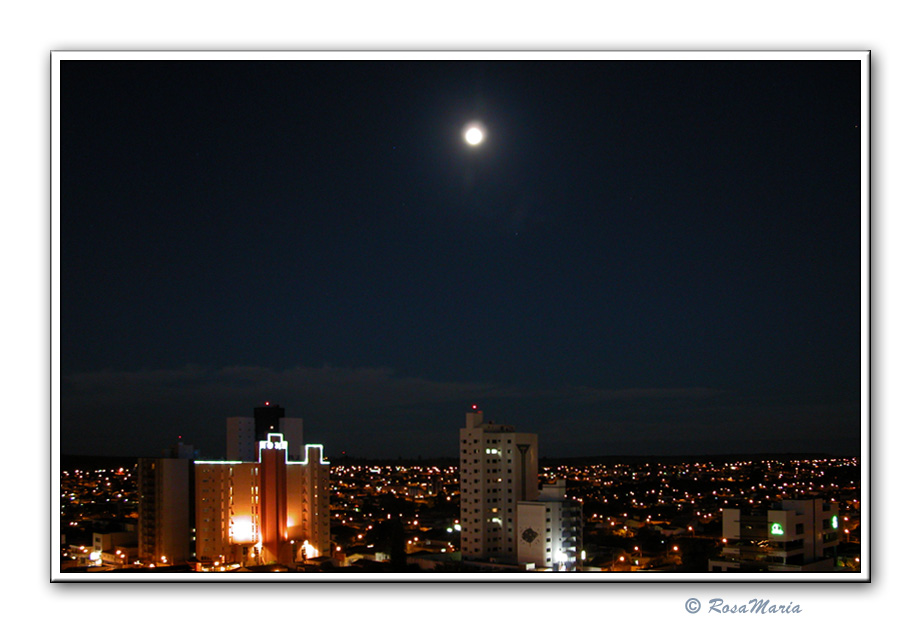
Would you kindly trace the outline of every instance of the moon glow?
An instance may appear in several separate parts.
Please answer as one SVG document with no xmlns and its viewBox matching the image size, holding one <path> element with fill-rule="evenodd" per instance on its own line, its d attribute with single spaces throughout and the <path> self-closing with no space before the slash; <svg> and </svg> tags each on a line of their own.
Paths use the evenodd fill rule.
<svg viewBox="0 0 921 633">
<path fill-rule="evenodd" d="M 464 137 L 467 143 L 474 146 L 479 145 L 483 141 L 484 135 L 481 129 L 474 125 L 468 128 L 465 133 Z"/>
</svg>

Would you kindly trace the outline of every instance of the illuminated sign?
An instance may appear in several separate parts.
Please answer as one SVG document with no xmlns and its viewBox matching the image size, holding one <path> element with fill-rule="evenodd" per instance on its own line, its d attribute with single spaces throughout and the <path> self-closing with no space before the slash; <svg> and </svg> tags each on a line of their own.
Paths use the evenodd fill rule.
<svg viewBox="0 0 921 633">
<path fill-rule="evenodd" d="M 273 434 L 271 433 L 267 435 L 267 441 L 264 440 L 259 442 L 258 446 L 260 451 L 265 450 L 283 450 L 287 451 L 288 445 L 287 441 L 284 440 L 282 434 Z"/>
<path fill-rule="evenodd" d="M 833 529 L 837 529 L 838 527 L 838 517 L 834 514 L 831 519 L 831 525 Z"/>
<path fill-rule="evenodd" d="M 779 523 L 774 522 L 771 526 L 770 531 L 772 535 L 784 535 L 783 526 Z"/>
</svg>

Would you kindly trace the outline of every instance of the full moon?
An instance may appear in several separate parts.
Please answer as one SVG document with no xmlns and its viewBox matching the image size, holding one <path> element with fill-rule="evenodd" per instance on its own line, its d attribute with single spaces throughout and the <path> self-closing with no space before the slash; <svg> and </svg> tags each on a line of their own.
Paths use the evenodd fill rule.
<svg viewBox="0 0 921 633">
<path fill-rule="evenodd" d="M 477 145 L 481 143 L 484 137 L 482 130 L 475 126 L 471 126 L 465 133 L 465 139 L 468 144 L 473 145 Z"/>
</svg>

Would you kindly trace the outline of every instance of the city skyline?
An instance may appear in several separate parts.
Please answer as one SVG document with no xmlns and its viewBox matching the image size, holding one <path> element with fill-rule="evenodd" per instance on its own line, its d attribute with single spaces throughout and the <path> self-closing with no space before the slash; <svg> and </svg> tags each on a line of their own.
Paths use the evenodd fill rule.
<svg viewBox="0 0 921 633">
<path fill-rule="evenodd" d="M 259 501 L 250 497 L 252 484 L 245 482 L 254 463 L 205 461 L 173 458 L 101 463 L 101 458 L 72 458 L 62 470 L 61 532 L 68 544 L 61 548 L 62 570 L 95 566 L 97 571 L 144 570 L 152 565 L 168 572 L 213 571 L 308 571 L 357 574 L 376 572 L 534 571 L 571 568 L 573 545 L 578 559 L 576 572 L 616 572 L 594 580 L 651 579 L 622 572 L 647 571 L 678 572 L 677 578 L 728 571 L 727 565 L 744 564 L 746 573 L 777 572 L 825 571 L 844 581 L 839 572 L 860 571 L 868 553 L 862 546 L 870 520 L 860 482 L 861 463 L 855 458 L 802 459 L 796 457 L 630 461 L 571 460 L 539 466 L 540 491 L 517 503 L 518 556 L 493 552 L 484 557 L 469 548 L 499 519 L 504 525 L 509 517 L 490 500 L 485 509 L 492 520 L 471 516 L 468 494 L 480 495 L 497 490 L 471 491 L 470 452 L 461 441 L 461 463 L 345 463 L 329 466 L 329 503 L 330 555 L 273 568 L 272 553 L 261 551 L 260 540 L 244 538 L 252 526 L 272 532 Z M 230 529 L 235 545 L 211 530 L 218 521 Z M 836 550 L 810 553 L 803 536 L 808 529 L 814 535 L 816 548 Z M 195 497 L 195 530 L 188 532 L 189 497 Z M 323 535 L 315 535 L 303 545 L 322 549 Z M 739 550 L 741 540 L 759 540 L 760 548 Z M 227 494 L 217 517 L 214 493 Z M 753 533 L 740 535 L 740 510 L 744 523 Z M 216 468 L 223 469 L 223 488 L 214 478 Z M 136 520 L 141 533 L 123 529 Z M 190 466 L 198 474 L 192 494 Z M 288 460 L 289 468 L 300 469 L 299 460 Z M 222 541 L 220 556 L 213 549 L 213 542 Z M 262 484 L 259 497 L 272 497 Z M 768 537 L 778 541 L 765 550 Z M 774 573 L 771 579 L 795 578 Z"/>
<path fill-rule="evenodd" d="M 226 420 L 266 401 L 284 406 L 333 457 L 454 456 L 458 418 L 475 403 L 495 422 L 525 428 L 542 437 L 542 456 L 806 452 L 858 455 L 861 448 L 861 61 L 219 62 L 66 62 L 61 70 L 61 453 L 155 455 L 179 437 L 217 458 Z M 483 143 L 470 147 L 462 135 L 473 120 L 485 128 Z"/>
</svg>

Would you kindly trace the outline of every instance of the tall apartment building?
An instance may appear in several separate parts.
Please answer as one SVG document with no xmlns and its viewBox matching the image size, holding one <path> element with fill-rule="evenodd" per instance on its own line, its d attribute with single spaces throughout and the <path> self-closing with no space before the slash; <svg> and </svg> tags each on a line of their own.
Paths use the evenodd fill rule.
<svg viewBox="0 0 921 633">
<path fill-rule="evenodd" d="M 739 571 L 743 572 L 780 571 L 833 571 L 842 526 L 839 521 L 838 504 L 820 499 L 782 500 L 766 511 L 750 513 L 739 509 L 723 509 L 723 546 L 719 557 L 709 561 L 709 571 Z"/>
<path fill-rule="evenodd" d="M 266 402 L 264 406 L 254 408 L 254 417 L 232 417 L 227 419 L 227 451 L 226 456 L 228 460 L 255 461 L 258 457 L 258 442 L 266 439 L 268 433 L 282 433 L 289 443 L 290 451 L 289 458 L 302 461 L 305 457 L 302 450 L 303 444 L 303 419 L 286 417 L 284 408 Z"/>
<path fill-rule="evenodd" d="M 138 527 L 138 556 L 143 561 L 152 563 L 183 562 L 190 558 L 193 530 L 192 467 L 193 447 L 180 443 L 171 450 L 171 458 L 139 458 L 138 465 L 139 518 Z"/>
<path fill-rule="evenodd" d="M 289 451 L 289 443 L 281 433 L 268 433 L 266 439 L 257 442 L 257 460 L 196 461 L 194 465 L 195 525 L 194 555 L 198 560 L 250 565 L 276 563 L 291 566 L 300 561 L 330 553 L 329 490 L 329 463 L 324 457 L 322 445 L 304 445 L 300 451 Z M 302 460 L 292 458 L 291 452 L 303 454 Z"/>
<path fill-rule="evenodd" d="M 284 417 L 284 408 L 267 406 L 257 408 L 253 418 L 228 418 L 227 454 L 232 458 L 219 461 L 194 460 L 192 447 L 179 445 L 171 458 L 139 459 L 139 556 L 146 562 L 175 564 L 192 559 L 249 565 L 275 563 L 290 565 L 304 559 L 330 554 L 329 485 L 329 463 L 325 458 L 322 444 L 302 444 L 302 419 Z M 279 428 L 291 434 L 293 442 L 282 432 L 274 432 Z"/>
<path fill-rule="evenodd" d="M 462 559 L 518 564 L 517 503 L 538 498 L 538 443 L 536 434 L 515 432 L 514 427 L 483 421 L 483 412 L 474 407 L 466 415 L 466 423 L 460 434 L 461 545 Z"/>
<path fill-rule="evenodd" d="M 517 557 L 518 563 L 537 569 L 551 569 L 555 571 L 573 571 L 578 563 L 578 554 L 582 541 L 582 511 L 580 502 L 565 497 L 565 481 L 559 480 L 544 485 L 537 500 L 533 501 L 519 501 L 517 505 Z"/>
</svg>

